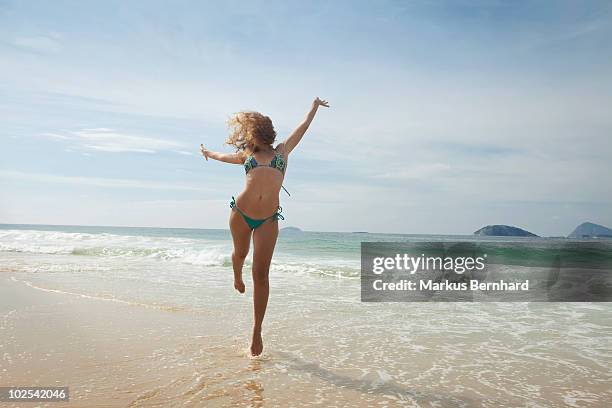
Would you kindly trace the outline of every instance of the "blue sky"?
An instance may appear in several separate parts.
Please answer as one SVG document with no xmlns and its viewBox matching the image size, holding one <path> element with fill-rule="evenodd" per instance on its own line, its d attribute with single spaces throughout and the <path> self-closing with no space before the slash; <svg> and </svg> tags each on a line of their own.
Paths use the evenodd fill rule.
<svg viewBox="0 0 612 408">
<path fill-rule="evenodd" d="M 244 170 L 239 166 L 204 161 L 198 154 L 199 143 L 227 152 L 225 119 L 240 109 L 259 110 L 272 118 L 281 140 L 301 120 L 315 95 L 329 100 L 333 108 L 321 112 L 291 159 L 285 182 L 292 196 L 281 196 L 287 224 L 310 230 L 465 234 L 491 223 L 513 224 L 543 235 L 565 235 L 584 220 L 612 226 L 612 42 L 612 3 L 588 1 L 512 2 L 497 1 L 323 2 L 124 2 L 0 1 L 0 223 L 26 223 L 226 228 L 230 197 L 243 189 Z"/>
</svg>

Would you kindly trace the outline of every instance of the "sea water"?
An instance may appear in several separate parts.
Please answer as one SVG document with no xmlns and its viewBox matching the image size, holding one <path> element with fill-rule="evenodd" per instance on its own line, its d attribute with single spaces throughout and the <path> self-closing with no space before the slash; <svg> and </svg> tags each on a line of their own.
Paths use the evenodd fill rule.
<svg viewBox="0 0 612 408">
<path fill-rule="evenodd" d="M 198 388 L 198 393 L 212 401 L 234 387 L 266 397 L 272 407 L 278 401 L 297 406 L 316 404 L 344 406 L 391 405 L 422 406 L 609 406 L 612 402 L 612 303 L 364 303 L 360 301 L 360 246 L 362 241 L 430 241 L 485 240 L 505 243 L 510 249 L 515 242 L 524 243 L 526 239 L 500 239 L 459 236 L 409 235 L 281 231 L 270 271 L 270 300 L 264 326 L 265 355 L 256 374 L 220 356 L 213 364 L 223 379 Z M 0 225 L 0 270 L 13 281 L 39 291 L 49 291 L 67 297 L 81 296 L 100 302 L 112 302 L 169 313 L 202 315 L 202 321 L 223 324 L 222 334 L 234 333 L 234 337 L 216 337 L 213 346 L 220 350 L 234 348 L 237 337 L 247 344 L 251 318 L 250 255 L 244 267 L 247 296 L 238 295 L 233 288 L 231 262 L 231 240 L 228 230 L 20 225 Z M 570 245 L 568 240 L 538 239 L 541 246 Z M 194 356 L 181 354 L 175 364 L 190 365 Z M 211 327 L 202 322 L 203 334 L 216 334 Z M 177 401 L 194 391 L 176 392 Z M 612 252 L 612 243 L 603 247 Z M 194 345 L 193 353 L 203 352 Z"/>
</svg>

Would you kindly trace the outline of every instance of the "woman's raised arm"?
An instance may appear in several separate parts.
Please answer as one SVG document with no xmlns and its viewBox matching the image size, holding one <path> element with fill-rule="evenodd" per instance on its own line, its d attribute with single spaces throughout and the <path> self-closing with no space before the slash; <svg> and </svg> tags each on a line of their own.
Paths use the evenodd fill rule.
<svg viewBox="0 0 612 408">
<path fill-rule="evenodd" d="M 244 152 L 230 153 L 221 153 L 208 150 L 201 144 L 201 151 L 205 159 L 211 158 L 215 160 L 233 164 L 243 164 L 245 159 Z"/>
<path fill-rule="evenodd" d="M 310 125 L 315 116 L 319 106 L 329 107 L 328 102 L 317 97 L 312 103 L 311 107 L 305 118 L 292 133 L 283 143 L 285 147 L 286 152 L 287 156 L 297 145 L 300 141 Z"/>
</svg>

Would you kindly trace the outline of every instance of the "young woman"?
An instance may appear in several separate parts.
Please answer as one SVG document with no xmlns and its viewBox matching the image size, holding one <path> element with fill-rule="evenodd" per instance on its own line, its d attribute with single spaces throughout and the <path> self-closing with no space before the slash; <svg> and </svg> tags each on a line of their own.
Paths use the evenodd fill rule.
<svg viewBox="0 0 612 408">
<path fill-rule="evenodd" d="M 231 132 L 226 143 L 236 147 L 236 153 L 227 154 L 210 151 L 201 144 L 201 151 L 206 160 L 210 158 L 224 162 L 244 165 L 246 173 L 246 187 L 236 198 L 232 197 L 229 224 L 233 242 L 232 259 L 235 289 L 241 293 L 245 293 L 245 287 L 242 277 L 242 268 L 250 247 L 251 237 L 253 241 L 252 275 L 254 287 L 254 324 L 250 349 L 252 355 L 261 355 L 263 348 L 261 331 L 269 294 L 268 273 L 278 234 L 278 219 L 284 219 L 279 204 L 279 196 L 287 166 L 289 155 L 301 140 L 315 116 L 319 106 L 329 107 L 327 101 L 316 98 L 305 118 L 288 138 L 272 147 L 277 135 L 270 118 L 257 112 L 239 112 L 228 121 Z"/>
</svg>

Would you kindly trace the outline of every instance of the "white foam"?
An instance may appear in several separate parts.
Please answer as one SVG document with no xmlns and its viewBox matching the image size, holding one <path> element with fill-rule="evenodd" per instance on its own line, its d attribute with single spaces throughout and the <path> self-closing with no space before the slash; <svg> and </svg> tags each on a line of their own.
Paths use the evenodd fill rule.
<svg viewBox="0 0 612 408">
<path fill-rule="evenodd" d="M 118 235 L 106 233 L 95 234 L 48 231 L 22 230 L 1 230 L 0 235 L 0 251 L 46 254 L 92 256 L 122 258 L 120 257 L 144 257 L 157 259 L 165 261 L 177 261 L 195 265 L 222 266 L 230 262 L 231 246 L 230 241 L 213 241 L 202 239 L 191 239 L 171 237 L 152 237 L 132 235 Z"/>
<path fill-rule="evenodd" d="M 231 263 L 232 244 L 230 240 L 213 240 L 200 238 L 155 237 L 136 235 L 120 235 L 108 233 L 93 233 L 25 230 L 0 230 L 0 251 L 52 255 L 69 255 L 108 258 L 129 258 L 152 259 L 166 262 L 175 262 L 200 266 L 211 266 L 230 267 Z M 359 279 L 359 259 L 327 258 L 312 255 L 303 255 L 297 256 L 277 250 L 273 262 L 273 268 L 279 271 L 300 275 L 311 275 L 325 277 Z M 247 267 L 252 261 L 252 250 L 246 261 Z"/>
</svg>

